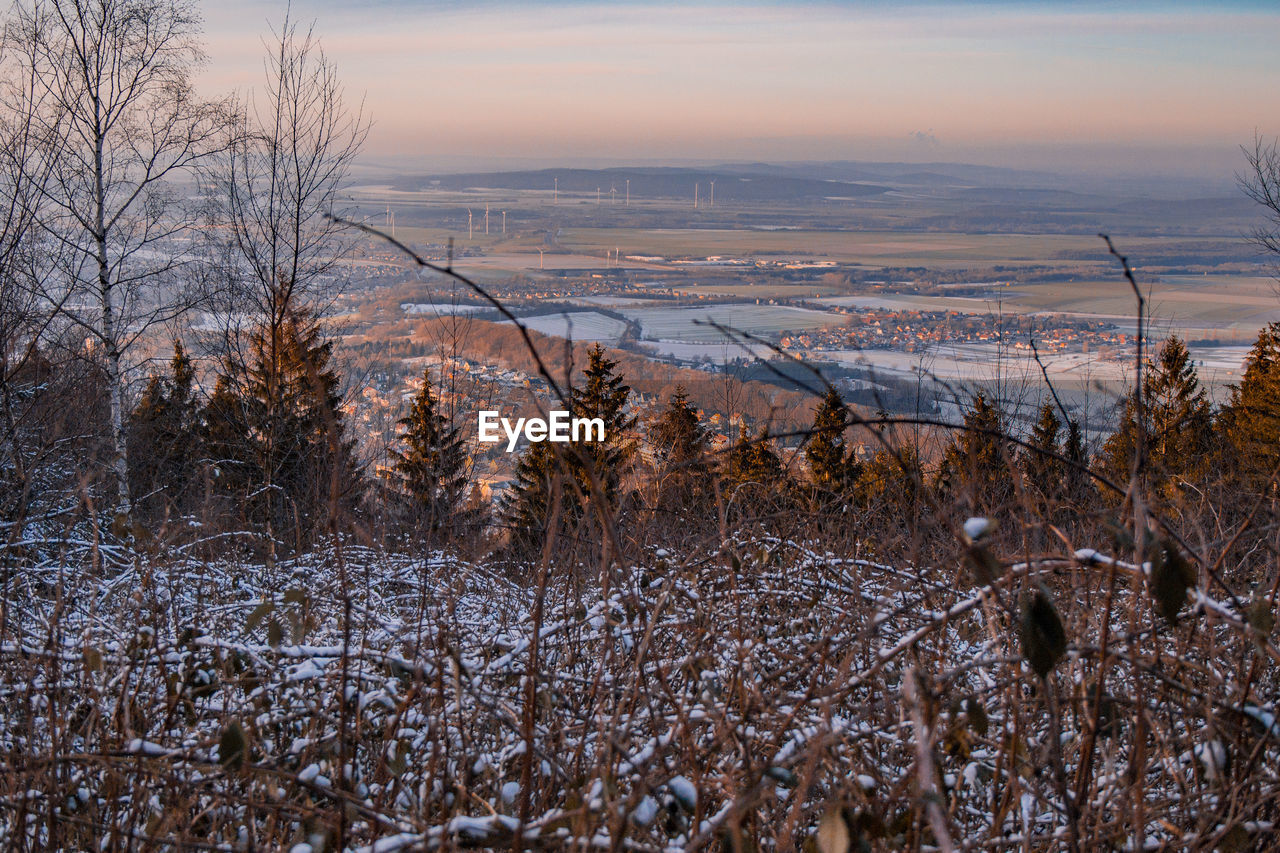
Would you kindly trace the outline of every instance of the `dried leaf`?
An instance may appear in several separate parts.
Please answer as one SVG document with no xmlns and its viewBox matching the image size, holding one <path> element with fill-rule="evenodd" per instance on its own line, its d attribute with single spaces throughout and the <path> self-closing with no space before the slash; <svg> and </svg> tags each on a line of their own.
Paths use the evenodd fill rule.
<svg viewBox="0 0 1280 853">
<path fill-rule="evenodd" d="M 237 721 L 232 720 L 224 730 L 219 741 L 219 761 L 222 766 L 232 769 L 237 769 L 243 765 L 247 751 L 247 739 L 243 730 Z"/>
<path fill-rule="evenodd" d="M 994 582 L 1001 573 L 1001 567 L 999 562 L 983 545 L 975 544 L 966 548 L 966 557 L 975 579 L 980 586 L 985 586 Z"/>
<path fill-rule="evenodd" d="M 1247 615 L 1248 624 L 1256 631 L 1265 637 L 1270 635 L 1275 625 L 1275 618 L 1270 601 L 1265 597 L 1258 597 L 1248 606 Z"/>
<path fill-rule="evenodd" d="M 1176 622 L 1179 611 L 1185 602 L 1188 589 L 1194 586 L 1196 579 L 1194 570 L 1175 547 L 1158 542 L 1151 560 L 1150 588 L 1157 610 L 1168 622 Z"/>
<path fill-rule="evenodd" d="M 820 821 L 816 836 L 816 845 L 819 853 L 849 853 L 852 848 L 852 836 L 839 806 L 832 806 L 827 809 Z"/>
<path fill-rule="evenodd" d="M 965 700 L 964 708 L 972 728 L 981 737 L 985 737 L 989 729 L 989 719 L 985 709 L 976 697 L 970 697 Z"/>
<path fill-rule="evenodd" d="M 1048 592 L 1043 586 L 1038 586 L 1035 590 L 1023 596 L 1020 609 L 1020 634 L 1024 656 L 1035 673 L 1042 678 L 1046 677 L 1066 652 L 1065 630 Z"/>
<path fill-rule="evenodd" d="M 270 601 L 262 601 L 251 613 L 246 621 L 245 632 L 252 632 L 274 609 L 274 603 Z"/>
<path fill-rule="evenodd" d="M 1223 835 L 1216 846 L 1223 853 L 1235 853 L 1251 849 L 1251 840 L 1248 832 L 1241 824 L 1235 824 Z"/>
</svg>

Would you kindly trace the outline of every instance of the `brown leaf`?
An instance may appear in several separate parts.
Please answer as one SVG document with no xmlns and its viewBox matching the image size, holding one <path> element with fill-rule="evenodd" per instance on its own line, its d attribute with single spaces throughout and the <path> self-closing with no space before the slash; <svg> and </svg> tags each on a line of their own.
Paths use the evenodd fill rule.
<svg viewBox="0 0 1280 853">
<path fill-rule="evenodd" d="M 841 809 L 837 804 L 828 807 L 819 824 L 816 836 L 816 845 L 819 853 L 850 853 L 852 846 L 852 836 Z"/>
<path fill-rule="evenodd" d="M 219 741 L 219 763 L 230 769 L 237 769 L 243 765 L 247 751 L 247 739 L 243 730 L 237 721 L 232 720 L 224 730 Z"/>
<path fill-rule="evenodd" d="M 1163 542 L 1158 542 L 1151 560 L 1150 589 L 1158 611 L 1168 622 L 1176 622 L 1179 611 L 1186 600 L 1187 590 L 1195 585 L 1196 579 L 1194 570 L 1189 563 L 1176 548 Z"/>
<path fill-rule="evenodd" d="M 1066 636 L 1063 624 L 1046 589 L 1038 585 L 1033 591 L 1022 596 L 1019 627 L 1024 656 L 1033 670 L 1040 677 L 1045 679 L 1066 652 Z"/>
</svg>

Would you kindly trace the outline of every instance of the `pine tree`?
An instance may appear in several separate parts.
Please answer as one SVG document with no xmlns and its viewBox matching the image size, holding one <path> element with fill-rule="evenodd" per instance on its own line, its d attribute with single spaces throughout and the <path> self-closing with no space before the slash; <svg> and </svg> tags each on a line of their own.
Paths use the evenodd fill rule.
<svg viewBox="0 0 1280 853">
<path fill-rule="evenodd" d="M 766 428 L 754 439 L 749 437 L 746 426 L 742 425 L 736 442 L 727 455 L 724 474 L 726 482 L 725 492 L 733 492 L 744 486 L 751 485 L 760 490 L 760 495 L 767 498 L 781 497 L 786 490 L 787 476 L 778 455 L 774 450 Z"/>
<path fill-rule="evenodd" d="M 437 402 L 432 392 L 429 371 L 424 371 L 421 388 L 414 398 L 410 413 L 398 422 L 403 429 L 398 438 L 403 450 L 393 450 L 394 463 L 393 469 L 398 478 L 398 491 L 409 499 L 411 518 L 432 533 L 453 530 L 460 517 L 467 486 L 465 445 L 461 431 L 438 411 Z"/>
<path fill-rule="evenodd" d="M 620 481 L 635 451 L 634 429 L 637 420 L 625 412 L 631 389 L 614 370 L 618 362 L 608 358 L 603 347 L 597 344 L 588 351 L 588 363 L 582 387 L 573 390 L 571 397 L 573 417 L 600 419 L 604 422 L 604 442 L 579 443 L 570 455 L 571 465 L 585 495 L 590 495 L 590 474 L 594 473 L 599 479 L 607 506 L 611 509 L 616 508 Z"/>
<path fill-rule="evenodd" d="M 700 423 L 697 412 L 691 405 L 686 389 L 682 386 L 677 386 L 664 411 L 650 426 L 648 436 L 655 460 L 656 508 L 663 511 L 675 511 L 702 503 L 708 498 L 709 448 L 709 431 Z"/>
<path fill-rule="evenodd" d="M 980 393 L 973 399 L 973 405 L 964 418 L 964 425 L 945 452 L 937 477 L 937 486 L 942 493 L 963 499 L 972 513 L 988 513 L 1005 503 L 1012 495 L 1006 452 L 1008 443 L 1000 437 L 1006 434 L 1004 420 L 999 410 L 987 399 L 985 394 Z"/>
<path fill-rule="evenodd" d="M 1240 383 L 1232 387 L 1230 399 L 1220 415 L 1221 431 L 1225 435 L 1228 468 L 1234 479 L 1251 490 L 1267 486 L 1280 461 L 1280 322 L 1274 322 L 1261 330 L 1246 362 L 1245 372 Z"/>
<path fill-rule="evenodd" d="M 510 491 L 503 498 L 500 509 L 502 519 L 509 532 L 511 543 L 518 550 L 528 550 L 542 546 L 550 532 L 551 515 L 557 498 L 561 501 L 561 517 L 563 521 L 566 498 L 571 490 L 565 488 L 564 469 L 548 442 L 531 443 L 517 462 L 514 483 Z"/>
<path fill-rule="evenodd" d="M 339 377 L 330 365 L 333 343 L 323 338 L 320 321 L 300 312 L 290 312 L 281 323 L 259 326 L 249 335 L 249 357 L 246 364 L 226 358 L 214 396 L 206 408 L 206 421 L 212 425 L 213 458 L 238 475 L 218 482 L 224 488 L 244 487 L 245 508 L 251 518 L 265 525 L 273 542 L 289 532 L 299 544 L 326 528 L 336 515 L 354 510 L 362 483 L 352 441 L 347 439 L 338 391 Z"/>
<path fill-rule="evenodd" d="M 167 375 L 153 374 L 131 415 L 128 426 L 130 486 L 139 520 L 154 522 L 173 514 L 186 511 L 190 506 L 190 490 L 195 480 L 197 465 L 198 406 L 195 399 L 193 365 L 179 340 L 174 340 L 174 352 Z"/>
<path fill-rule="evenodd" d="M 836 389 L 830 388 L 817 408 L 805 451 L 813 484 L 822 495 L 833 496 L 847 492 L 859 475 L 857 462 L 846 442 L 844 434 L 848 419 L 848 410 Z"/>
<path fill-rule="evenodd" d="M 604 441 L 580 441 L 554 445 L 544 441 L 531 444 L 517 465 L 515 485 L 503 503 L 502 514 L 511 534 L 513 543 L 524 548 L 540 546 L 551 531 L 548 525 L 555 500 L 560 500 L 560 532 L 576 528 L 595 513 L 590 511 L 596 496 L 593 483 L 598 487 L 604 504 L 595 508 L 604 515 L 615 513 L 620 504 L 619 493 L 622 479 L 636 448 L 633 432 L 636 421 L 626 410 L 631 389 L 614 370 L 617 362 L 608 358 L 603 347 L 597 344 L 588 351 L 588 363 L 582 387 L 571 390 L 570 401 L 572 417 L 598 419 L 604 423 Z"/>
<path fill-rule="evenodd" d="M 1186 347 L 1178 337 L 1170 337 L 1163 345 L 1143 377 L 1143 406 L 1145 417 L 1144 485 L 1167 500 L 1176 499 L 1184 483 L 1198 479 L 1204 473 L 1207 456 L 1212 444 L 1212 413 L 1205 389 L 1200 384 Z M 1113 482 L 1123 484 L 1129 481 L 1140 432 L 1134 400 L 1131 395 L 1124 400 L 1119 427 L 1103 446 L 1101 453 L 1101 467 Z M 1247 371 L 1244 383 L 1250 382 Z"/>
<path fill-rule="evenodd" d="M 1037 510 L 1043 515 L 1065 495 L 1065 464 L 1057 456 L 1064 455 L 1060 440 L 1062 424 L 1053 405 L 1047 402 L 1041 406 L 1038 419 L 1028 438 L 1029 447 L 1021 454 L 1021 467 L 1028 491 L 1037 498 Z"/>
</svg>

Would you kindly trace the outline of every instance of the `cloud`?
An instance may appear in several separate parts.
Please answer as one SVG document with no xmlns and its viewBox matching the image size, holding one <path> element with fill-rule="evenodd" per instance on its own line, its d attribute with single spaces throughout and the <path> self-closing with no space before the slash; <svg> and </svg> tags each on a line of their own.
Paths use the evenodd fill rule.
<svg viewBox="0 0 1280 853">
<path fill-rule="evenodd" d="M 866 0 L 839 2 L 710 2 L 561 0 L 520 3 L 483 0 L 292 0 L 295 19 L 315 22 L 327 53 L 335 61 L 352 103 L 364 99 L 375 121 L 368 148 L 379 153 L 483 151 L 502 156 L 575 149 L 638 157 L 656 148 L 711 159 L 778 139 L 760 158 L 840 149 L 865 142 L 927 154 L 942 147 L 950 154 L 984 145 L 1135 143 L 1224 144 L 1250 138 L 1280 87 L 1273 46 L 1280 40 L 1280 14 L 1244 3 L 1210 13 L 1166 0 L 1144 0 L 1139 11 L 1117 11 L 1099 0 L 1069 10 L 1025 0 L 966 5 L 907 0 L 891 6 Z M 211 92 L 261 85 L 263 37 L 284 11 L 286 0 L 230 0 L 207 6 L 210 62 L 201 81 Z"/>
<path fill-rule="evenodd" d="M 937 137 L 931 130 L 927 131 L 915 130 L 908 134 L 908 137 L 913 146 L 924 148 L 934 149 L 939 147 L 940 143 Z"/>
</svg>

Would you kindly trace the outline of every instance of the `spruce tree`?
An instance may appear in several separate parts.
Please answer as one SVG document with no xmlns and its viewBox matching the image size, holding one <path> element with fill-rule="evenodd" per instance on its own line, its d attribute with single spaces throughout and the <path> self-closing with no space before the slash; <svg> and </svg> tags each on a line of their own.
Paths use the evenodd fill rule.
<svg viewBox="0 0 1280 853">
<path fill-rule="evenodd" d="M 219 423 L 211 436 L 222 465 L 244 475 L 217 481 L 225 487 L 244 487 L 245 508 L 251 519 L 265 525 L 272 543 L 289 534 L 300 544 L 324 529 L 337 515 L 352 511 L 360 496 L 361 474 L 354 453 L 354 442 L 346 437 L 336 372 L 331 365 L 333 341 L 324 339 L 319 319 L 297 311 L 288 313 L 281 323 L 260 325 L 250 333 L 247 364 L 232 358 L 225 359 L 218 387 L 206 410 L 206 421 Z"/>
<path fill-rule="evenodd" d="M 1043 514 L 1065 495 L 1065 465 L 1058 456 L 1064 455 L 1060 440 L 1062 423 L 1053 404 L 1046 402 L 1041 406 L 1038 418 L 1028 438 L 1029 448 L 1024 449 L 1021 458 L 1021 467 L 1029 493 L 1037 498 L 1037 510 Z"/>
<path fill-rule="evenodd" d="M 237 390 L 225 365 L 215 380 L 215 386 L 200 415 L 199 438 L 200 462 L 212 497 L 225 504 L 217 509 L 224 514 L 234 511 L 244 517 L 244 499 L 255 485 L 262 482 L 245 398 Z"/>
<path fill-rule="evenodd" d="M 414 398 L 410 413 L 399 421 L 402 430 L 398 437 L 402 449 L 393 450 L 393 469 L 398 478 L 398 491 L 408 499 L 411 521 L 433 533 L 452 530 L 460 517 L 467 486 L 465 445 L 461 431 L 439 412 L 436 399 L 432 393 L 429 371 L 424 371 L 421 388 Z"/>
<path fill-rule="evenodd" d="M 656 508 L 662 511 L 676 511 L 702 503 L 710 498 L 708 478 L 710 466 L 707 456 L 709 449 L 709 431 L 700 423 L 697 412 L 690 403 L 686 388 L 677 386 L 665 409 L 649 428 L 648 435 L 655 462 Z"/>
<path fill-rule="evenodd" d="M 607 507 L 616 508 L 620 482 L 635 451 L 634 429 L 637 420 L 626 412 L 631 389 L 615 371 L 617 362 L 608 358 L 603 347 L 597 344 L 588 351 L 588 363 L 582 387 L 573 389 L 571 396 L 572 413 L 574 417 L 600 419 L 604 422 L 604 442 L 582 442 L 574 445 L 569 457 L 571 466 L 585 495 L 590 495 L 590 472 L 599 477 Z"/>
<path fill-rule="evenodd" d="M 725 469 L 726 491 L 731 492 L 749 484 L 762 490 L 763 495 L 769 497 L 782 497 L 787 483 L 787 476 L 778 455 L 774 450 L 766 428 L 755 438 L 750 438 L 744 423 L 740 428 L 738 439 L 727 455 Z"/>
<path fill-rule="evenodd" d="M 1245 372 L 1240 383 L 1232 387 L 1230 399 L 1220 415 L 1221 431 L 1226 438 L 1225 456 L 1229 472 L 1240 484 L 1251 490 L 1266 487 L 1280 461 L 1280 322 L 1273 322 L 1261 331 L 1247 359 Z"/>
<path fill-rule="evenodd" d="M 176 340 L 167 375 L 153 374 L 131 414 L 128 426 L 130 482 L 130 490 L 134 498 L 134 510 L 142 521 L 156 522 L 169 515 L 190 509 L 190 491 L 196 476 L 197 462 L 198 406 L 195 399 L 194 368 L 180 341 Z"/>
<path fill-rule="evenodd" d="M 1096 494 L 1094 483 L 1089 471 L 1089 454 L 1086 446 L 1083 429 L 1078 419 L 1072 417 L 1067 424 L 1067 433 L 1064 443 L 1063 454 L 1070 464 L 1065 467 L 1065 488 L 1068 505 L 1077 513 L 1083 511 L 1086 505 Z"/>
<path fill-rule="evenodd" d="M 590 349 L 582 387 L 573 389 L 570 395 L 571 414 L 576 418 L 600 419 L 604 425 L 604 441 L 587 441 L 585 435 L 568 444 L 532 443 L 517 465 L 515 485 L 503 503 L 502 514 L 512 536 L 512 542 L 519 547 L 537 547 L 550 532 L 549 523 L 555 499 L 560 499 L 560 532 L 573 529 L 597 513 L 591 511 L 596 493 L 591 484 L 596 483 L 605 502 L 596 511 L 609 516 L 619 508 L 621 482 L 636 448 L 633 432 L 636 421 L 626 410 L 630 392 L 622 377 L 614 372 L 617 362 L 608 358 L 603 347 L 597 344 Z"/>
<path fill-rule="evenodd" d="M 530 444 L 517 462 L 514 482 L 509 492 L 502 498 L 500 514 L 509 534 L 512 545 L 518 550 L 527 550 L 541 547 L 550 531 L 551 513 L 558 494 L 561 504 L 561 519 L 563 520 L 567 492 L 572 491 L 565 488 L 564 469 L 548 441 Z"/>
<path fill-rule="evenodd" d="M 983 392 L 974 397 L 972 408 L 964 416 L 964 425 L 945 452 L 937 475 L 937 486 L 944 494 L 963 499 L 972 513 L 988 513 L 1005 503 L 1012 495 L 1008 464 L 1006 457 L 1007 443 L 1002 437 L 1006 434 L 1004 419 L 999 410 L 989 401 Z"/>
<path fill-rule="evenodd" d="M 1140 433 L 1145 437 L 1144 486 L 1167 500 L 1173 500 L 1179 495 L 1183 484 L 1197 479 L 1204 473 L 1207 455 L 1212 445 L 1212 413 L 1205 389 L 1200 384 L 1186 347 L 1178 337 L 1170 337 L 1162 346 L 1143 378 L 1143 406 L 1146 421 L 1144 430 L 1138 430 L 1137 409 L 1131 394 L 1124 400 L 1119 427 L 1103 446 L 1101 453 L 1101 467 L 1113 482 L 1123 484 L 1129 482 Z"/>
<path fill-rule="evenodd" d="M 924 474 L 918 455 L 912 447 L 905 445 L 895 445 L 888 448 L 881 446 L 861 468 L 853 490 L 857 505 L 869 510 L 879 510 L 903 524 L 916 524 L 915 515 L 924 480 Z"/>
<path fill-rule="evenodd" d="M 650 427 L 649 437 L 656 458 L 662 462 L 671 465 L 685 465 L 698 460 L 706 453 L 709 445 L 709 431 L 700 422 L 697 412 L 690 403 L 688 393 L 684 386 L 680 384 L 669 398 L 667 407 Z"/>
<path fill-rule="evenodd" d="M 858 465 L 844 437 L 849 411 L 835 388 L 830 388 L 815 411 L 814 421 L 805 449 L 811 479 L 819 494 L 830 496 L 846 493 L 858 476 Z"/>
</svg>

